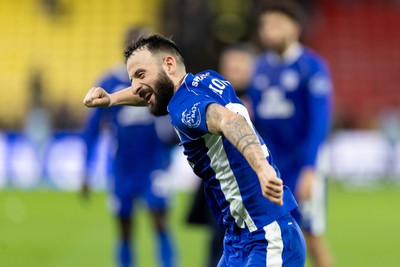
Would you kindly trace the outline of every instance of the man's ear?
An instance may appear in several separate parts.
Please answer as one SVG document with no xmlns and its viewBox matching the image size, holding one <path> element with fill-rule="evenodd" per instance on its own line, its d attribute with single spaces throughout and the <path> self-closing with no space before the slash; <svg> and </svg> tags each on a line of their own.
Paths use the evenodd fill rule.
<svg viewBox="0 0 400 267">
<path fill-rule="evenodd" d="M 175 72 L 177 67 L 176 62 L 174 57 L 170 56 L 166 56 L 164 60 L 164 66 L 165 64 L 166 72 L 169 74 L 171 74 Z"/>
</svg>

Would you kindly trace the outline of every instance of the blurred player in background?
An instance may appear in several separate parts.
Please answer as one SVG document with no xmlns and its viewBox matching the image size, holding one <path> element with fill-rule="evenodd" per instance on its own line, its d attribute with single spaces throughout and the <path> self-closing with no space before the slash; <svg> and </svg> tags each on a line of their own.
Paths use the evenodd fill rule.
<svg viewBox="0 0 400 267">
<path fill-rule="evenodd" d="M 252 66 L 256 49 L 250 44 L 241 43 L 239 44 L 229 46 L 222 51 L 219 60 L 219 68 L 221 75 L 229 81 L 235 90 L 236 94 L 250 111 L 250 101 L 247 95 L 247 90 L 249 81 L 252 74 Z M 208 248 L 208 260 L 206 266 L 211 267 L 217 266 L 223 252 L 223 243 L 225 231 L 217 222 L 208 207 L 204 192 L 204 182 L 202 182 L 199 187 L 195 195 L 191 209 L 189 213 L 188 222 L 193 224 L 208 225 L 211 230 L 211 239 Z"/>
<path fill-rule="evenodd" d="M 304 266 L 306 252 L 304 238 L 298 225 L 290 214 L 297 204 L 292 194 L 279 177 L 279 173 L 267 148 L 253 126 L 246 108 L 236 95 L 233 88 L 227 80 L 215 71 L 210 70 L 195 74 L 187 73 L 182 54 L 174 42 L 160 35 L 153 35 L 142 39 L 126 48 L 125 53 L 127 68 L 131 81 L 131 86 L 112 94 L 99 87 L 92 87 L 86 95 L 83 102 L 87 107 L 106 107 L 122 105 L 147 106 L 154 116 L 170 115 L 172 123 L 178 134 L 189 164 L 195 173 L 204 180 L 206 199 L 220 225 L 226 229 L 224 241 L 224 251 L 218 267 L 239 266 L 276 266 L 299 267 Z"/>
<path fill-rule="evenodd" d="M 300 207 L 291 213 L 299 223 L 305 235 L 309 251 L 315 266 L 322 267 L 332 266 L 331 256 L 324 239 L 326 224 L 326 192 L 324 180 L 316 169 L 316 162 L 318 150 L 328 135 L 331 122 L 332 83 L 324 60 L 314 52 L 303 46 L 299 42 L 303 17 L 300 7 L 294 2 L 284 0 L 280 1 L 270 1 L 262 5 L 259 17 L 259 36 L 266 51 L 260 55 L 256 61 L 255 72 L 251 84 L 250 91 L 254 107 L 255 118 L 255 125 L 273 154 L 277 165 L 281 171 L 282 178 L 296 196 Z"/>
<path fill-rule="evenodd" d="M 225 77 L 231 84 L 235 90 L 236 94 L 245 105 L 249 111 L 251 117 L 254 115 L 251 113 L 252 107 L 251 100 L 248 94 L 248 89 L 251 77 L 252 77 L 254 69 L 253 67 L 254 63 L 254 58 L 257 51 L 253 45 L 249 43 L 240 43 L 235 45 L 229 46 L 222 51 L 219 62 L 219 67 L 221 75 Z"/>
<path fill-rule="evenodd" d="M 116 254 L 116 259 L 119 266 L 123 267 L 134 266 L 135 258 L 133 244 L 131 240 L 133 225 L 133 215 L 135 211 L 135 204 L 139 198 L 144 200 L 151 215 L 156 232 L 160 266 L 168 267 L 175 266 L 174 250 L 170 234 L 167 225 L 168 201 L 168 193 L 163 185 L 157 186 L 163 170 L 167 168 L 170 158 L 170 147 L 166 141 L 170 140 L 171 135 L 175 135 L 168 117 L 155 118 L 145 109 L 137 107 L 114 107 L 109 109 L 95 109 L 91 112 L 87 122 L 84 134 L 87 146 L 87 159 L 88 165 L 93 156 L 96 142 L 100 134 L 102 127 L 109 127 L 113 132 L 116 149 L 113 161 L 113 178 L 110 183 L 111 203 L 114 214 L 117 218 L 119 229 L 119 237 Z M 110 93 L 117 91 L 130 85 L 130 81 L 125 64 L 121 63 L 113 68 L 103 76 L 99 84 Z M 126 42 L 134 41 L 141 36 L 151 32 L 144 28 L 134 28 L 127 31 Z M 88 173 L 82 187 L 83 195 L 88 195 L 90 173 Z"/>
<path fill-rule="evenodd" d="M 48 177 L 46 172 L 45 163 L 49 145 L 52 139 L 53 131 L 52 117 L 49 108 L 45 103 L 44 98 L 43 74 L 41 70 L 32 71 L 29 89 L 31 94 L 30 101 L 30 108 L 25 119 L 24 126 L 24 133 L 28 140 L 32 143 L 40 168 L 39 177 L 46 180 L 41 181 L 46 183 Z"/>
</svg>

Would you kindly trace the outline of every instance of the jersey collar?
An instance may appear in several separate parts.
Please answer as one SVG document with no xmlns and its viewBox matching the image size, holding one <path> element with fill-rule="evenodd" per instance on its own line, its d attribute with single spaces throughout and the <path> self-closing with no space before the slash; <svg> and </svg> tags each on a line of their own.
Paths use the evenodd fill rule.
<svg viewBox="0 0 400 267">
<path fill-rule="evenodd" d="M 293 63 L 298 60 L 303 52 L 303 46 L 299 43 L 297 42 L 293 44 L 284 52 L 282 59 L 275 52 L 271 51 L 267 52 L 267 60 L 272 64 L 280 64 L 285 63 L 283 64 L 289 65 Z"/>
</svg>

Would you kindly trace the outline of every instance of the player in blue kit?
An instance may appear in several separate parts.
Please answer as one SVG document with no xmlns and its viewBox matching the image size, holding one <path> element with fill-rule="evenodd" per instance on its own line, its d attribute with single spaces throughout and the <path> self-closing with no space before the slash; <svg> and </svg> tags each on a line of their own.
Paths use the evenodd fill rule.
<svg viewBox="0 0 400 267">
<path fill-rule="evenodd" d="M 302 17 L 301 10 L 294 2 L 283 0 L 268 3 L 261 7 L 259 18 L 259 35 L 262 43 L 267 50 L 258 57 L 255 63 L 255 69 L 249 90 L 254 109 L 254 123 L 260 134 L 265 140 L 274 157 L 275 162 L 281 171 L 281 176 L 285 184 L 294 192 L 296 199 L 299 203 L 299 208 L 293 211 L 292 215 L 298 222 L 304 232 L 310 254 L 315 266 L 322 267 L 332 266 L 331 256 L 324 240 L 324 234 L 326 226 L 325 201 L 326 194 L 323 177 L 319 176 L 316 167 L 316 161 L 318 150 L 328 134 L 331 122 L 332 83 L 326 64 L 322 58 L 314 52 L 299 43 Z"/>
<path fill-rule="evenodd" d="M 128 73 L 131 79 L 131 86 L 112 94 L 99 87 L 92 87 L 84 98 L 84 104 L 89 107 L 106 107 L 118 105 L 148 106 L 151 113 L 156 116 L 169 114 L 183 146 L 188 162 L 196 174 L 204 180 L 207 201 L 219 223 L 226 229 L 223 255 L 218 266 L 304 266 L 305 258 L 305 242 L 300 229 L 290 213 L 297 205 L 290 190 L 284 186 L 267 148 L 252 125 L 245 107 L 237 97 L 230 83 L 217 73 L 211 70 L 194 75 L 186 72 L 184 61 L 181 52 L 171 40 L 159 35 L 152 35 L 128 46 L 125 52 Z"/>
<path fill-rule="evenodd" d="M 133 245 L 131 241 L 133 223 L 132 216 L 135 212 L 135 204 L 139 199 L 143 199 L 153 219 L 156 232 L 160 266 L 168 267 L 175 266 L 174 251 L 170 234 L 167 226 L 168 196 L 163 188 L 156 188 L 155 183 L 156 175 L 166 169 L 169 164 L 170 156 L 170 146 L 166 141 L 172 133 L 169 117 L 155 118 L 145 109 L 138 107 L 125 107 L 120 106 L 107 109 L 96 109 L 91 112 L 85 128 L 84 135 L 88 150 L 88 164 L 94 155 L 97 141 L 103 126 L 112 130 L 115 141 L 116 150 L 113 159 L 113 178 L 110 182 L 110 191 L 112 198 L 111 202 L 114 215 L 118 218 L 119 236 L 117 251 L 117 265 L 123 267 L 133 266 L 135 261 Z M 110 93 L 120 90 L 130 85 L 130 80 L 126 70 L 125 64 L 119 64 L 110 70 L 100 81 L 99 85 Z M 127 36 L 130 40 L 142 32 L 140 28 L 136 28 L 127 32 Z M 89 181 L 85 181 L 83 189 L 87 191 Z"/>
</svg>

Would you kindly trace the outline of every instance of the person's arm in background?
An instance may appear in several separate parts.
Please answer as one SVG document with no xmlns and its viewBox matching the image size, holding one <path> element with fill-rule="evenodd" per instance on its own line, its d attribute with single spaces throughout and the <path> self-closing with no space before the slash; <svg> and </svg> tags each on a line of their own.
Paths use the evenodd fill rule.
<svg viewBox="0 0 400 267">
<path fill-rule="evenodd" d="M 94 109 L 90 111 L 88 118 L 86 122 L 83 130 L 82 135 L 86 148 L 85 169 L 81 185 L 81 191 L 82 197 L 86 200 L 88 200 L 90 196 L 90 187 L 89 178 L 90 176 L 89 171 L 92 170 L 92 165 L 95 152 L 96 145 L 98 141 L 100 133 L 100 125 L 101 125 L 103 109 L 97 108 L 99 109 Z"/>
<path fill-rule="evenodd" d="M 101 127 L 108 122 L 110 122 L 110 118 L 113 114 L 112 110 L 108 109 L 97 108 L 97 109 L 90 110 L 82 132 L 82 135 L 86 148 L 85 169 L 81 185 L 81 193 L 83 198 L 87 200 L 90 196 L 90 184 L 89 182 L 90 174 L 89 172 L 93 170 L 93 165 L 95 157 L 96 149 L 97 144 L 101 133 Z M 99 82 L 100 88 L 106 88 L 107 90 L 111 90 L 116 86 L 113 82 L 112 76 L 106 74 Z M 105 96 L 109 93 L 106 90 L 102 89 Z"/>
<path fill-rule="evenodd" d="M 263 195 L 272 202 L 283 206 L 283 184 L 281 179 L 277 177 L 277 175 L 273 167 L 267 161 L 258 138 L 254 131 L 243 116 L 233 112 L 218 104 L 213 103 L 213 104 L 208 105 L 206 112 L 206 122 L 209 132 L 215 134 L 222 135 L 228 139 L 241 153 L 244 156 L 251 167 L 256 173 L 258 177 Z"/>
<path fill-rule="evenodd" d="M 108 87 L 108 84 L 103 81 L 100 85 L 100 87 L 92 87 L 87 93 L 83 101 L 84 105 L 91 108 L 98 107 L 109 107 L 119 105 L 146 106 L 145 100 L 138 95 L 133 93 L 130 87 L 112 93 L 108 93 L 104 88 Z M 85 199 L 89 197 L 89 187 L 88 178 L 89 176 L 87 172 L 90 168 L 89 165 L 94 153 L 94 149 L 100 132 L 100 127 L 102 114 L 105 113 L 105 109 L 96 109 L 91 115 L 87 123 L 83 134 L 85 142 L 87 148 L 86 169 L 81 188 L 81 192 Z"/>
<path fill-rule="evenodd" d="M 88 92 L 85 97 L 83 103 L 88 107 L 108 107 L 116 105 L 124 105 L 141 106 L 145 106 L 146 104 L 145 100 L 138 95 L 133 93 L 130 86 L 119 91 L 109 94 L 107 91 L 100 87 L 92 87 Z"/>
<path fill-rule="evenodd" d="M 316 176 L 316 162 L 319 149 L 328 136 L 331 124 L 332 112 L 332 82 L 327 68 L 323 62 L 315 62 L 312 73 L 309 78 L 307 85 L 307 104 L 309 119 L 308 130 L 308 134 L 303 145 L 304 156 L 303 167 L 300 174 L 296 195 L 301 200 L 305 200 L 310 198 L 312 189 Z"/>
</svg>

